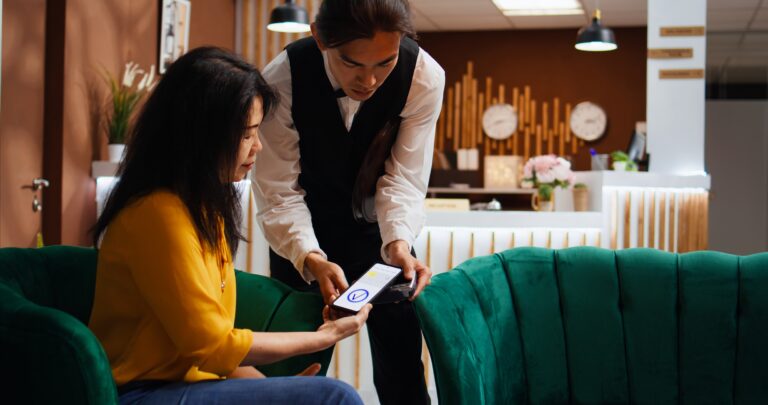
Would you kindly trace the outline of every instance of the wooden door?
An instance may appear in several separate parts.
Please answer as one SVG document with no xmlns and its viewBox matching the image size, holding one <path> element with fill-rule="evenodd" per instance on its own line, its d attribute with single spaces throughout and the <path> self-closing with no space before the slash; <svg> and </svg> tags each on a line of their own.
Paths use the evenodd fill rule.
<svg viewBox="0 0 768 405">
<path fill-rule="evenodd" d="M 0 79 L 0 247 L 34 247 L 37 242 L 37 233 L 41 232 L 42 212 L 33 210 L 33 202 L 37 199 L 38 208 L 44 208 L 41 189 L 34 191 L 33 180 L 42 178 L 43 162 L 44 85 L 45 49 L 45 22 L 46 0 L 2 0 L 2 71 Z"/>
</svg>

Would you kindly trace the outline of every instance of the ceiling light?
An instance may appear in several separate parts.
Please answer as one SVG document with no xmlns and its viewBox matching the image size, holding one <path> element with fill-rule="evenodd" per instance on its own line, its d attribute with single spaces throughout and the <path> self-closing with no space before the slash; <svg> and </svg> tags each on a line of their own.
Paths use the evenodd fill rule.
<svg viewBox="0 0 768 405">
<path fill-rule="evenodd" d="M 578 32 L 575 46 L 576 50 L 597 52 L 610 51 L 617 49 L 614 33 L 610 28 L 604 27 L 601 23 L 601 13 L 599 9 L 596 9 L 592 20 L 590 24 L 582 28 Z"/>
<path fill-rule="evenodd" d="M 538 16 L 561 15 L 582 15 L 584 12 L 580 2 L 577 0 L 493 0 L 494 4 L 500 9 L 505 16 Z"/>
<path fill-rule="evenodd" d="M 293 33 L 310 31 L 308 15 L 307 11 L 302 7 L 296 5 L 293 0 L 286 0 L 285 4 L 276 7 L 272 10 L 269 23 L 267 29 L 272 31 Z"/>
</svg>

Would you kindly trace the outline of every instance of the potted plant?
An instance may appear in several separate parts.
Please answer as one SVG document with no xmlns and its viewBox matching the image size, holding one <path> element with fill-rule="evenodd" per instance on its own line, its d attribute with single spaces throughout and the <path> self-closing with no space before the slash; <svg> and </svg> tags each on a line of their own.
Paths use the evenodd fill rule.
<svg viewBox="0 0 768 405">
<path fill-rule="evenodd" d="M 107 116 L 107 133 L 109 144 L 109 162 L 119 162 L 123 155 L 126 141 L 129 131 L 133 113 L 137 105 L 144 95 L 152 89 L 156 83 L 153 64 L 148 73 L 141 69 L 137 63 L 129 62 L 125 67 L 120 83 L 110 74 L 106 73 L 106 79 L 109 85 L 111 101 Z M 137 76 L 142 76 L 138 83 L 134 86 Z"/>
<path fill-rule="evenodd" d="M 617 150 L 611 153 L 611 155 L 613 170 L 618 171 L 637 171 L 637 164 L 632 160 L 629 157 L 625 152 Z"/>
<path fill-rule="evenodd" d="M 589 211 L 589 191 L 587 185 L 583 183 L 576 183 L 573 187 L 573 191 L 574 211 Z"/>
<path fill-rule="evenodd" d="M 523 168 L 523 175 L 522 188 L 536 188 L 537 190 L 532 197 L 532 207 L 538 211 L 554 211 L 554 191 L 556 187 L 567 188 L 573 180 L 574 175 L 570 168 L 571 164 L 566 160 L 555 155 L 543 155 L 530 158 Z"/>
</svg>

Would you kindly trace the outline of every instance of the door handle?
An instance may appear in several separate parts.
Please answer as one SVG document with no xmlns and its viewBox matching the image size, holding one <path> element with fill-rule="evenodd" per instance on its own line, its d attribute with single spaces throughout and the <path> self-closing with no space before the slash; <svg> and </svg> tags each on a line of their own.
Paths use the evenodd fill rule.
<svg viewBox="0 0 768 405">
<path fill-rule="evenodd" d="M 23 189 L 30 189 L 34 191 L 37 191 L 44 188 L 48 188 L 50 185 L 50 183 L 47 179 L 39 177 L 41 178 L 34 178 L 31 185 L 29 184 L 22 186 Z"/>
<path fill-rule="evenodd" d="M 21 188 L 27 189 L 31 189 L 34 193 L 32 205 L 32 210 L 36 213 L 41 211 L 43 207 L 42 203 L 38 197 L 38 191 L 42 189 L 50 187 L 50 182 L 44 178 L 40 177 L 38 178 L 34 178 L 31 185 L 25 185 Z"/>
<path fill-rule="evenodd" d="M 34 178 L 32 184 L 32 189 L 35 191 L 39 190 L 42 188 L 47 188 L 50 186 L 50 182 L 47 179 L 43 178 Z"/>
</svg>

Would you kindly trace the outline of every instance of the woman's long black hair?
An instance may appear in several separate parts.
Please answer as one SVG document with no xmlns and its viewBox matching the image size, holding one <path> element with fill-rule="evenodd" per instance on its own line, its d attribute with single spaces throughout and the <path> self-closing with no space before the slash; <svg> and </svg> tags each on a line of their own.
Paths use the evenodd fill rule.
<svg viewBox="0 0 768 405">
<path fill-rule="evenodd" d="M 240 143 L 248 123 L 254 98 L 261 97 L 265 117 L 276 104 L 277 96 L 255 67 L 229 52 L 213 47 L 205 47 L 192 50 L 173 63 L 161 79 L 145 103 L 131 133 L 125 157 L 118 170 L 119 180 L 109 196 L 104 209 L 94 228 L 94 244 L 98 247 L 98 240 L 111 221 L 131 202 L 156 190 L 167 190 L 177 195 L 187 207 L 202 243 L 223 254 L 222 235 L 226 238 L 230 253 L 233 257 L 240 240 L 245 240 L 239 228 L 241 213 L 238 193 L 229 178 L 235 164 Z"/>
</svg>

